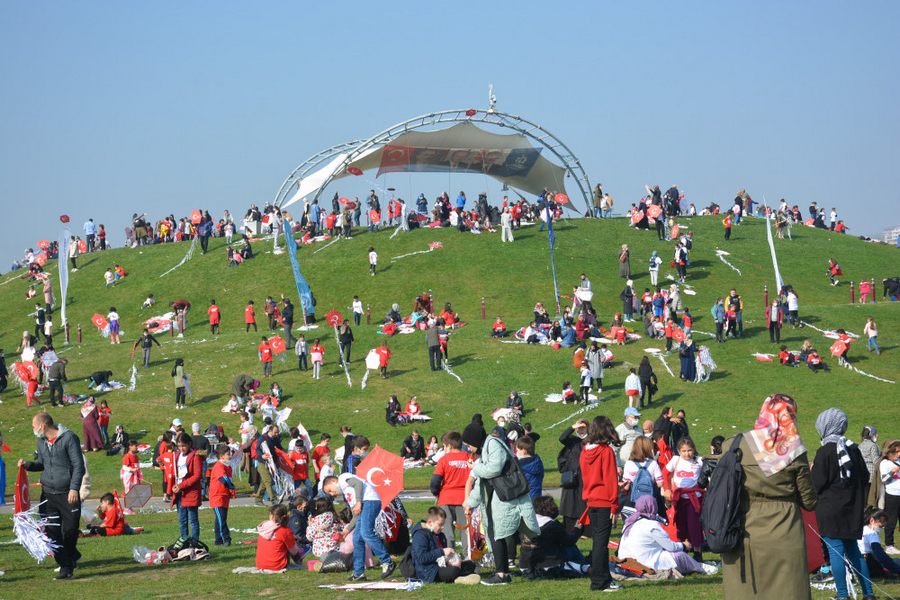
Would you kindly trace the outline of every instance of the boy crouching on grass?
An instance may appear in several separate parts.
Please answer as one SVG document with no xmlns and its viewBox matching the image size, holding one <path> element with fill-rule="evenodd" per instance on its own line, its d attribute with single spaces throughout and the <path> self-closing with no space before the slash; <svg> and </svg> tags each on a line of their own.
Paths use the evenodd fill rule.
<svg viewBox="0 0 900 600">
<path fill-rule="evenodd" d="M 101 497 L 97 513 L 102 520 L 101 525 L 89 525 L 89 530 L 90 534 L 106 537 L 125 535 L 130 535 L 143 532 L 143 527 L 132 528 L 127 524 L 121 511 L 117 505 L 115 497 L 112 493 L 106 493 Z"/>
</svg>

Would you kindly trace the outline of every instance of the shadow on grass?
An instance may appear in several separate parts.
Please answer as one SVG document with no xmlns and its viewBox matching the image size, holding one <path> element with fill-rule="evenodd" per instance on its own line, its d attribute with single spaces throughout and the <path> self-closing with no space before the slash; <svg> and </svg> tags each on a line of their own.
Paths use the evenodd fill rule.
<svg viewBox="0 0 900 600">
<path fill-rule="evenodd" d="M 218 393 L 216 394 L 209 394 L 191 402 L 191 404 L 196 405 L 205 404 L 216 400 L 224 397 L 224 393 Z"/>
</svg>

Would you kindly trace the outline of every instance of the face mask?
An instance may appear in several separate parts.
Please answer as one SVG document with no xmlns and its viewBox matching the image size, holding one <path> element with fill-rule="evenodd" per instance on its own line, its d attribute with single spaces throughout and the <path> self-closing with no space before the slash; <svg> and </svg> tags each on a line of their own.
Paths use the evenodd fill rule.
<svg viewBox="0 0 900 600">
<path fill-rule="evenodd" d="M 576 432 L 576 436 L 581 439 L 585 439 L 587 437 L 587 433 L 585 432 Z"/>
<path fill-rule="evenodd" d="M 41 439 L 45 436 L 44 435 L 42 431 L 37 430 L 33 430 L 33 433 L 36 438 Z"/>
<path fill-rule="evenodd" d="M 633 427 L 636 423 L 636 419 L 634 417 L 628 416 L 630 417 L 626 417 L 625 421 L 626 423 L 629 427 Z"/>
</svg>

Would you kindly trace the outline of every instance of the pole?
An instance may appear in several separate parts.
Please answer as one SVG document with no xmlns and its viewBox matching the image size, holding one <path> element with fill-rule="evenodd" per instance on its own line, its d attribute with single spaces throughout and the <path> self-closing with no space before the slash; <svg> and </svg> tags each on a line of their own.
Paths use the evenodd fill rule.
<svg viewBox="0 0 900 600">
<path fill-rule="evenodd" d="M 70 342 L 70 327 L 68 322 L 67 321 L 64 325 L 65 344 L 66 342 L 67 346 Z"/>
<path fill-rule="evenodd" d="M 870 288 L 872 300 L 872 303 L 877 303 L 877 301 L 875 293 L 876 288 L 875 285 L 875 280 L 873 277 L 870 281 Z"/>
<path fill-rule="evenodd" d="M 767 284 L 765 285 L 764 286 L 764 306 L 767 307 L 769 306 L 769 297 Z"/>
<path fill-rule="evenodd" d="M 855 289 L 853 281 L 851 281 L 850 284 L 850 302 L 851 304 L 855 304 Z"/>
<path fill-rule="evenodd" d="M 483 296 L 481 299 L 481 316 L 482 320 L 486 320 L 486 308 L 485 299 Z"/>
<path fill-rule="evenodd" d="M 78 324 L 77 327 L 77 343 L 80 345 L 82 342 L 82 328 L 80 324 Z"/>
<path fill-rule="evenodd" d="M 367 303 L 366 308 L 366 321 L 367 325 L 371 325 L 371 309 L 370 304 Z"/>
</svg>

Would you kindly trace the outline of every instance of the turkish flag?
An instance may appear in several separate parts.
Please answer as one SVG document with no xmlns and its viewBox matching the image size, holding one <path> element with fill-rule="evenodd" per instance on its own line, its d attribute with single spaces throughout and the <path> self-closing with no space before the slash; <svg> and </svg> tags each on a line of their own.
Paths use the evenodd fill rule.
<svg viewBox="0 0 900 600">
<path fill-rule="evenodd" d="M 333 309 L 326 314 L 326 321 L 330 326 L 337 327 L 343 322 L 343 316 L 337 309 Z"/>
<path fill-rule="evenodd" d="M 15 496 L 15 512 L 19 513 L 30 509 L 29 485 L 27 473 L 23 465 L 18 469 L 14 498 Z"/>
<path fill-rule="evenodd" d="M 104 316 L 96 312 L 91 318 L 91 322 L 99 329 L 103 330 L 108 326 L 108 322 Z"/>
<path fill-rule="evenodd" d="M 632 224 L 636 224 L 640 222 L 644 217 L 644 215 L 643 211 L 635 211 L 632 213 L 631 220 Z"/>
<path fill-rule="evenodd" d="M 47 240 L 39 240 L 37 243 L 38 247 L 44 250 L 48 249 L 51 243 Z"/>
<path fill-rule="evenodd" d="M 660 216 L 662 211 L 660 207 L 656 205 L 652 205 L 647 208 L 647 213 L 650 218 L 656 219 Z"/>
<path fill-rule="evenodd" d="M 680 342 L 684 341 L 685 337 L 684 332 L 681 328 L 673 328 L 673 339 L 677 342 L 681 343 Z"/>
<path fill-rule="evenodd" d="M 376 178 L 383 173 L 400 172 L 406 172 L 409 167 L 413 147 L 389 144 L 385 146 L 382 152 L 381 163 Z"/>
<path fill-rule="evenodd" d="M 286 351 L 286 343 L 284 339 L 277 335 L 269 338 L 269 345 L 271 349 L 274 354 L 280 354 Z"/>
<path fill-rule="evenodd" d="M 840 340 L 838 340 L 830 347 L 830 351 L 833 356 L 839 357 L 846 351 L 848 347 L 846 343 Z"/>
<path fill-rule="evenodd" d="M 356 472 L 357 476 L 374 488 L 379 495 L 383 509 L 404 489 L 404 461 L 400 456 L 376 446 L 363 460 L 358 466 Z"/>
</svg>

